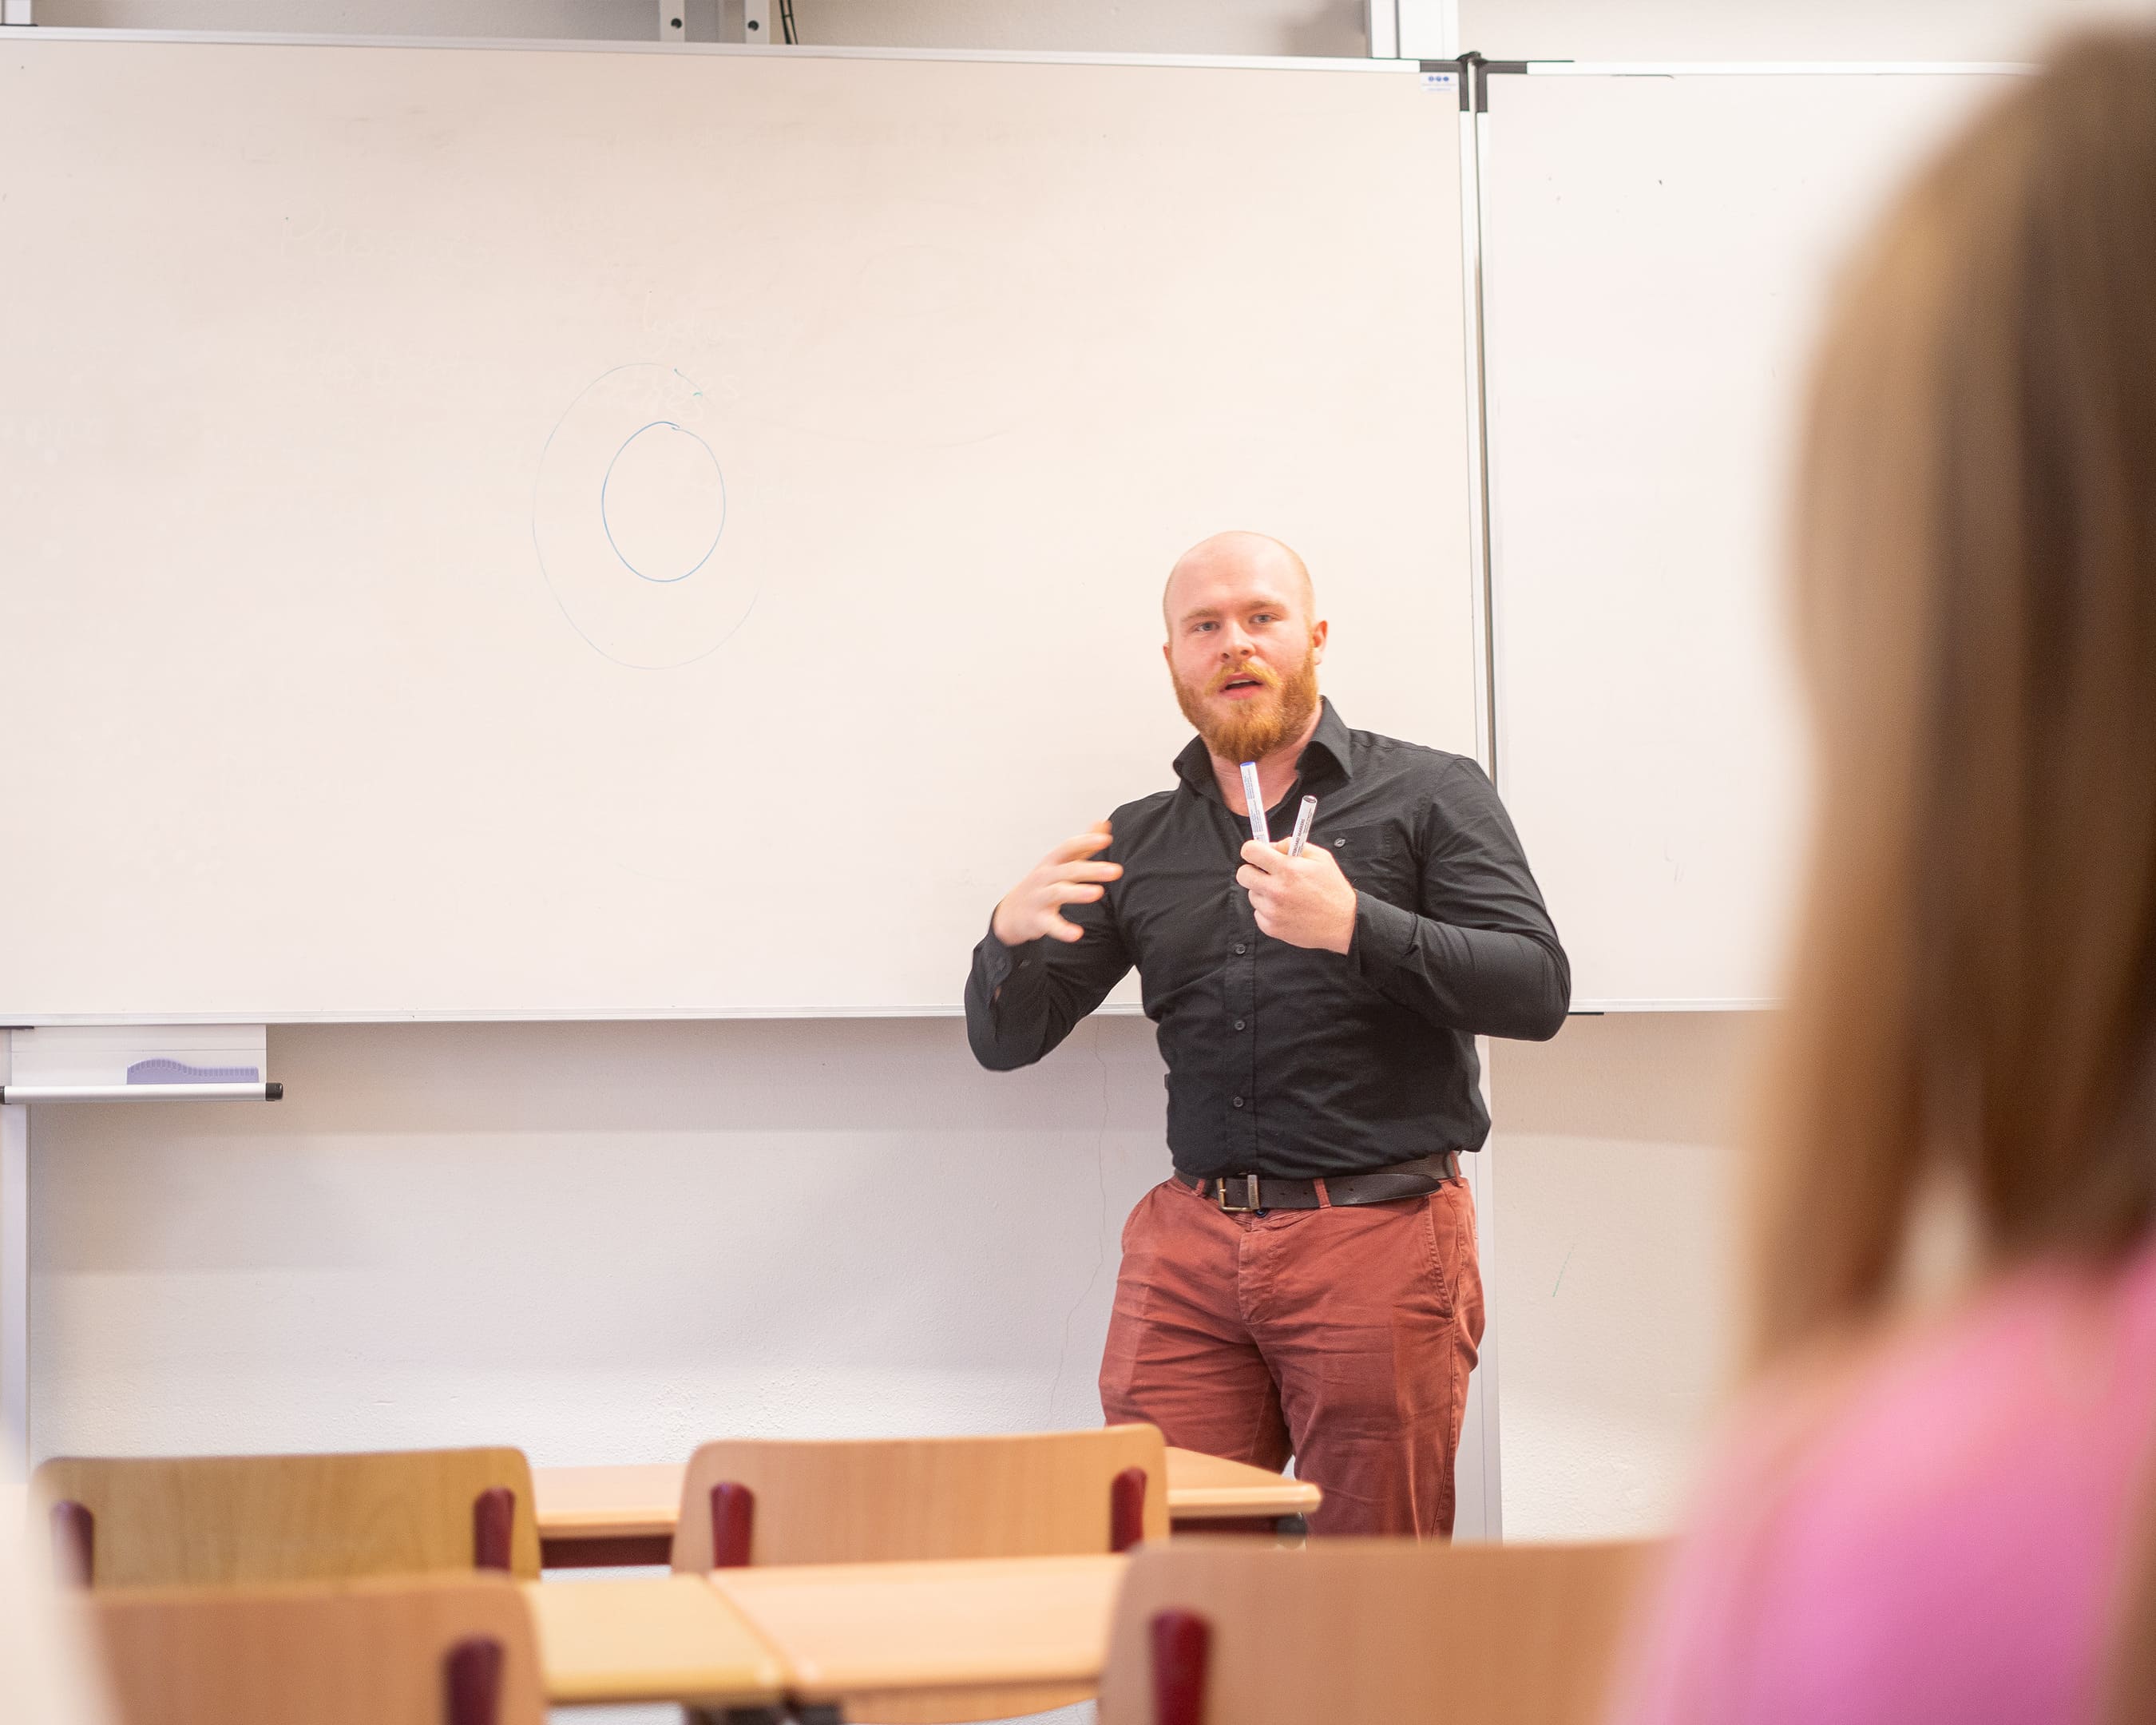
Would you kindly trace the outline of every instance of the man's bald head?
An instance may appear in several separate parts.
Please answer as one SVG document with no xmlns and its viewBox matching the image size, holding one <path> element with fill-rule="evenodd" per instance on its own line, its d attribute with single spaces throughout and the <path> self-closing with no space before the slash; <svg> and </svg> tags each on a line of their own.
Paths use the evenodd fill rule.
<svg viewBox="0 0 2156 1725">
<path fill-rule="evenodd" d="M 1285 596 L 1296 600 L 1305 621 L 1315 621 L 1314 586 L 1301 557 L 1286 543 L 1270 536 L 1250 531 L 1233 530 L 1214 534 L 1185 552 L 1172 567 L 1163 593 L 1163 617 L 1173 636 L 1178 615 L 1178 588 L 1186 593 L 1194 585 L 1210 585 L 1224 576 L 1240 583 L 1270 582 L 1282 587 Z"/>
</svg>

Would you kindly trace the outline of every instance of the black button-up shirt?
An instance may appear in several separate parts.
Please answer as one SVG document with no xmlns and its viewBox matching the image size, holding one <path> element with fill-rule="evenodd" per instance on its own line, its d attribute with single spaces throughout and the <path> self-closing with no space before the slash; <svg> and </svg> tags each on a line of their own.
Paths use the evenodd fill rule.
<svg viewBox="0 0 2156 1725">
<path fill-rule="evenodd" d="M 1328 701 L 1269 830 L 1286 834 L 1304 793 L 1320 798 L 1308 845 L 1327 847 L 1358 892 L 1354 931 L 1348 954 L 1293 947 L 1259 932 L 1246 892 L 1233 882 L 1249 826 L 1223 802 L 1204 743 L 1196 738 L 1174 762 L 1178 785 L 1116 809 L 1105 857 L 1125 870 L 1099 901 L 1062 907 L 1085 937 L 1007 947 L 991 933 L 976 948 L 965 997 L 970 1042 L 983 1065 L 1004 1070 L 1039 1060 L 1137 964 L 1168 1072 L 1168 1140 L 1176 1168 L 1190 1176 L 1249 1173 L 1298 1179 L 1356 1172 L 1442 1152 L 1477 1150 L 1488 1133 L 1472 1038 L 1478 1034 L 1541 1040 L 1555 1034 L 1569 1004 L 1569 968 L 1512 828 L 1490 782 L 1471 759 L 1347 728 Z"/>
</svg>

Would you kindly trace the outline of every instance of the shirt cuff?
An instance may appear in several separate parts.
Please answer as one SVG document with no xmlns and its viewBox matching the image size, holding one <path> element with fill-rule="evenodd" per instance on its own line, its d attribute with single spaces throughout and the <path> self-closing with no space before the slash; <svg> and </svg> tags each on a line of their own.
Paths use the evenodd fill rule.
<svg viewBox="0 0 2156 1725">
<path fill-rule="evenodd" d="M 1040 942 L 1037 940 L 1018 947 L 1007 946 L 994 934 L 992 922 L 978 950 L 983 979 L 992 994 L 1016 971 L 1031 968 Z"/>
<path fill-rule="evenodd" d="M 1358 892 L 1354 931 L 1349 952 L 1358 973 L 1367 978 L 1392 974 L 1413 945 L 1418 919 L 1415 913 L 1363 892 Z"/>
</svg>

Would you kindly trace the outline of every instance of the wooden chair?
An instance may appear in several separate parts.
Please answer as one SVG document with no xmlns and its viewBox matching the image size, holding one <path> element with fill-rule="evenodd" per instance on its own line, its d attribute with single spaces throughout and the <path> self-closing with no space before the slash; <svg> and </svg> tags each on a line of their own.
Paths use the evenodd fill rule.
<svg viewBox="0 0 2156 1725">
<path fill-rule="evenodd" d="M 1588 1725 L 1600 1716 L 1622 1628 L 1654 1547 L 1641 1543 L 1585 1545 L 1450 1545 L 1378 1539 L 1316 1542 L 1301 1552 L 1199 1538 L 1138 1552 L 1120 1594 L 1100 1699 L 1099 1725 L 1299 1725 L 1317 1719 L 1448 1720 L 1481 1725 Z"/>
<path fill-rule="evenodd" d="M 1164 1443 L 1157 1428 L 1136 1425 L 1074 1432 L 884 1440 L 725 1440 L 703 1445 L 689 1462 L 671 1558 L 675 1570 L 695 1572 L 749 1564 L 790 1564 L 1070 1554 L 1117 1551 L 1168 1534 Z"/>
<path fill-rule="evenodd" d="M 127 1459 L 55 1458 L 37 1469 L 33 1486 L 50 1507 L 56 1565 L 65 1578 L 99 1587 L 252 1584 L 490 1568 L 531 1579 L 539 1574 L 539 1544 L 529 1463 L 517 1449 L 495 1448 L 381 1453 Z"/>
<path fill-rule="evenodd" d="M 505 1578 L 470 1576 L 238 1589 L 151 1589 L 95 1591 L 80 1599 L 93 1645 L 102 1657 L 117 1725 L 542 1725 L 546 1717 L 544 1689 L 531 1616 L 517 1586 Z"/>
</svg>

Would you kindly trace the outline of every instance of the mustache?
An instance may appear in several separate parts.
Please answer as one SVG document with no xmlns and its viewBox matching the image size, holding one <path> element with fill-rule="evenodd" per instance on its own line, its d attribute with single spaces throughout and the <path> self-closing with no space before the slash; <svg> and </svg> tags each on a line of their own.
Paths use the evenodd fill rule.
<svg viewBox="0 0 2156 1725">
<path fill-rule="evenodd" d="M 1282 680 L 1279 674 L 1261 662 L 1253 660 L 1240 665 L 1224 668 L 1213 677 L 1206 685 L 1207 693 L 1218 693 L 1230 682 L 1246 680 L 1255 680 L 1269 690 L 1277 691 L 1282 685 Z"/>
</svg>

